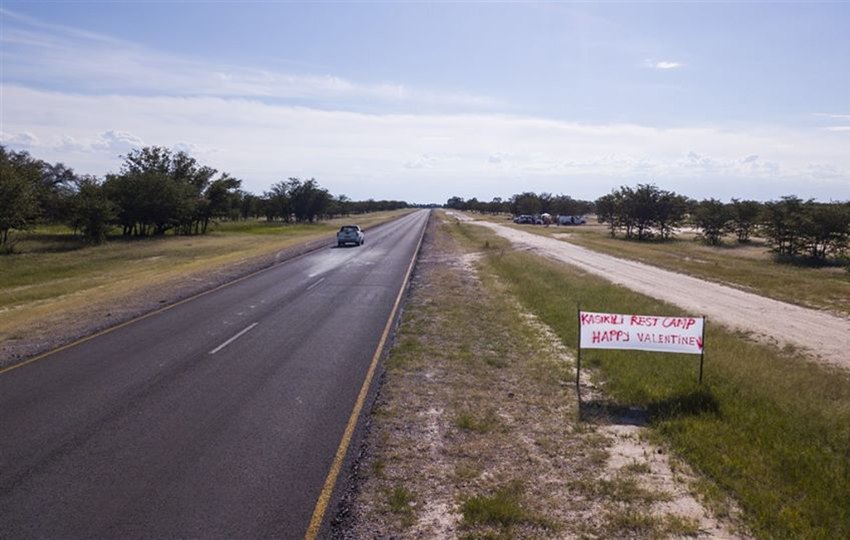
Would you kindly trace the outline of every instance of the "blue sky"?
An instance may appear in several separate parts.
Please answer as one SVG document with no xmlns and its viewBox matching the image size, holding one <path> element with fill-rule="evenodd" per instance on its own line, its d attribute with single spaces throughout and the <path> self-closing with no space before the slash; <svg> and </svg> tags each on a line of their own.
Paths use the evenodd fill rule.
<svg viewBox="0 0 850 540">
<path fill-rule="evenodd" d="M 243 179 L 246 188 L 259 193 L 273 181 L 291 176 L 315 177 L 337 194 L 441 202 L 452 195 L 489 198 L 528 189 L 594 198 L 619 185 L 648 182 L 692 196 L 772 198 L 791 193 L 825 200 L 850 198 L 850 4 L 832 3 L 605 3 L 449 3 L 9 2 L 2 2 L 0 135 L 4 144 L 94 175 L 118 170 L 121 154 L 136 145 L 153 144 L 188 150 L 200 160 Z"/>
</svg>

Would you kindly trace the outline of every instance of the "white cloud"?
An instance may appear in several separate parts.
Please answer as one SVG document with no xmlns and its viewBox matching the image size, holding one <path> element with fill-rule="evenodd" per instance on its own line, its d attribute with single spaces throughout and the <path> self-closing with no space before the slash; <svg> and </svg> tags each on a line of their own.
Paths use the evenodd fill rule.
<svg viewBox="0 0 850 540">
<path fill-rule="evenodd" d="M 54 150 L 68 152 L 83 152 L 87 153 L 98 152 L 104 152 L 111 155 L 116 156 L 123 154 L 135 148 L 139 148 L 145 146 L 145 141 L 139 137 L 127 132 L 112 130 L 108 130 L 97 135 L 91 138 L 77 138 L 70 136 L 62 136 L 53 147 Z"/>
<path fill-rule="evenodd" d="M 408 169 L 419 169 L 428 168 L 435 164 L 436 159 L 432 157 L 427 154 L 423 154 L 415 159 L 408 161 L 403 166 Z"/>
<path fill-rule="evenodd" d="M 7 133 L 0 131 L 0 143 L 13 146 L 27 148 L 36 145 L 39 141 L 37 137 L 28 131 L 24 131 L 16 133 Z"/>
<path fill-rule="evenodd" d="M 134 144 L 156 144 L 175 148 L 182 144 L 205 163 L 244 179 L 246 189 L 260 192 L 274 181 L 290 176 L 316 177 L 333 192 L 359 197 L 394 197 L 438 202 L 453 194 L 482 197 L 505 196 L 522 189 L 564 191 L 579 197 L 595 197 L 622 183 L 650 181 L 692 196 L 741 196 L 765 198 L 793 192 L 806 197 L 850 199 L 850 159 L 844 139 L 823 131 L 768 128 L 745 130 L 693 127 L 667 129 L 631 124 L 582 124 L 524 116 L 488 114 L 366 114 L 270 104 L 254 100 L 213 97 L 88 96 L 46 92 L 5 84 L 3 118 L 7 133 L 29 133 L 35 156 L 68 164 L 81 172 L 101 175 L 120 166 L 118 155 Z M 503 152 L 494 153 L 493 148 L 509 149 L 509 160 Z"/>
<path fill-rule="evenodd" d="M 682 64 L 677 62 L 666 61 L 662 61 L 655 63 L 654 68 L 665 70 L 678 68 L 682 66 Z"/>
<path fill-rule="evenodd" d="M 683 63 L 672 61 L 667 61 L 645 60 L 643 65 L 648 68 L 654 69 L 667 70 L 683 67 Z"/>
<path fill-rule="evenodd" d="M 390 82 L 364 83 L 352 81 L 328 74 L 299 74 L 242 66 L 215 64 L 208 61 L 166 53 L 114 38 L 57 25 L 50 25 L 0 8 L 0 16 L 4 16 L 4 31 L 0 36 L 0 61 L 3 65 L 5 82 L 38 80 L 41 86 L 61 88 L 66 91 L 96 94 L 244 97 L 284 100 L 302 100 L 316 102 L 326 106 L 342 102 L 355 107 L 397 106 L 434 108 L 442 110 L 454 107 L 490 108 L 500 104 L 491 97 L 458 92 L 413 88 Z"/>
<path fill-rule="evenodd" d="M 822 113 L 813 113 L 814 116 L 827 118 L 841 120 L 850 120 L 850 114 L 844 114 Z"/>
<path fill-rule="evenodd" d="M 825 130 L 836 132 L 841 132 L 850 131 L 850 126 L 832 126 L 824 128 L 827 129 Z"/>
</svg>

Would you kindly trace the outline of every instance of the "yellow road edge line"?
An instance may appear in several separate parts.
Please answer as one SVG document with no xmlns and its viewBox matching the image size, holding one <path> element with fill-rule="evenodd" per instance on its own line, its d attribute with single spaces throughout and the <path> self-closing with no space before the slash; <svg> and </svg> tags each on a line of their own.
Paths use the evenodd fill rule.
<svg viewBox="0 0 850 540">
<path fill-rule="evenodd" d="M 274 264 L 220 285 L 212 289 L 206 290 L 176 302 L 124 322 L 84 337 L 21 362 L 0 369 L 0 375 L 39 361 L 65 350 L 72 348 L 88 341 L 164 312 L 176 307 L 235 284 L 260 274 L 289 263 L 311 254 L 326 246 L 322 245 L 290 259 Z M 371 228 L 390 223 L 411 214 L 405 214 L 398 217 L 379 224 Z"/>
<path fill-rule="evenodd" d="M 305 540 L 315 540 L 319 534 L 323 520 L 346 455 L 361 411 L 365 403 L 369 388 L 385 345 L 396 314 L 406 289 L 420 249 L 430 218 L 430 212 L 424 226 L 403 282 L 376 350 L 372 358 L 370 366 L 347 424 L 322 490 L 318 499 L 305 536 Z"/>
</svg>

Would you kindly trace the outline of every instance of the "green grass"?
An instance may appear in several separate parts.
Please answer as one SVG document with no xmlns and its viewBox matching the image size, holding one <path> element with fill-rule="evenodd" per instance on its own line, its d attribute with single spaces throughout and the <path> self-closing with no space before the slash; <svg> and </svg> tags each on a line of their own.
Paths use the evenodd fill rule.
<svg viewBox="0 0 850 540">
<path fill-rule="evenodd" d="M 406 514 L 412 512 L 411 505 L 415 500 L 415 495 L 407 488 L 403 486 L 397 486 L 388 493 L 387 500 L 390 510 L 394 513 L 399 513 Z"/>
<path fill-rule="evenodd" d="M 611 502 L 634 503 L 650 504 L 661 501 L 669 500 L 669 495 L 661 492 L 650 491 L 640 486 L 636 478 L 631 474 L 625 474 L 610 479 L 593 481 L 581 480 L 573 483 L 572 487 L 586 494 L 600 496 Z"/>
<path fill-rule="evenodd" d="M 387 492 L 387 505 L 390 512 L 401 517 L 401 523 L 403 527 L 411 527 L 415 522 L 415 510 L 416 496 L 414 492 L 402 485 L 398 485 Z"/>
<path fill-rule="evenodd" d="M 850 377 L 847 373 L 808 363 L 788 352 L 752 342 L 717 325 L 708 324 L 706 340 L 705 384 L 697 384 L 698 356 L 621 351 L 584 351 L 583 363 L 596 370 L 605 382 L 605 390 L 619 406 L 643 406 L 649 411 L 650 425 L 681 457 L 739 501 L 745 521 L 760 538 L 850 538 Z M 479 226 L 458 225 L 464 235 L 481 247 L 487 242 L 496 249 L 486 250 L 487 267 L 496 274 L 527 308 L 552 328 L 569 348 L 576 346 L 576 305 L 592 311 L 668 315 L 682 315 L 678 309 L 572 268 L 526 253 L 511 251 L 507 243 Z"/>
<path fill-rule="evenodd" d="M 464 500 L 460 508 L 463 519 L 462 526 L 469 527 L 480 525 L 491 525 L 506 528 L 525 523 L 531 523 L 535 521 L 534 517 L 522 507 L 522 485 L 516 482 L 512 482 L 496 489 L 491 494 L 473 496 Z"/>
<path fill-rule="evenodd" d="M 739 244 L 728 237 L 722 246 L 709 246 L 695 239 L 694 233 L 682 233 L 674 240 L 641 242 L 620 237 L 610 238 L 606 227 L 595 223 L 595 219 L 584 226 L 566 227 L 545 227 L 513 224 L 503 217 L 479 216 L 475 217 L 540 235 L 571 234 L 566 241 L 617 257 L 630 259 L 701 278 L 732 285 L 755 293 L 802 306 L 832 310 L 850 316 L 850 273 L 836 264 L 819 267 L 781 262 L 771 254 L 763 240 L 757 238 L 746 244 Z"/>
<path fill-rule="evenodd" d="M 454 422 L 455 426 L 462 430 L 482 434 L 488 433 L 498 426 L 498 418 L 491 409 L 481 414 L 476 415 L 469 411 L 460 411 L 454 418 Z"/>
</svg>

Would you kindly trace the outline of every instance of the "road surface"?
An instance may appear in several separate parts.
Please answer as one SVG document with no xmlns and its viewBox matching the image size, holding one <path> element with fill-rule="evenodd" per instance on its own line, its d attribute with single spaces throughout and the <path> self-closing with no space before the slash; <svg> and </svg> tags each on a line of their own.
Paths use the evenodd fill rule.
<svg viewBox="0 0 850 540">
<path fill-rule="evenodd" d="M 303 538 L 381 337 L 387 324 L 430 213 L 422 210 L 369 231 L 364 246 L 346 248 L 328 247 L 0 375 L 0 538 Z"/>
</svg>

